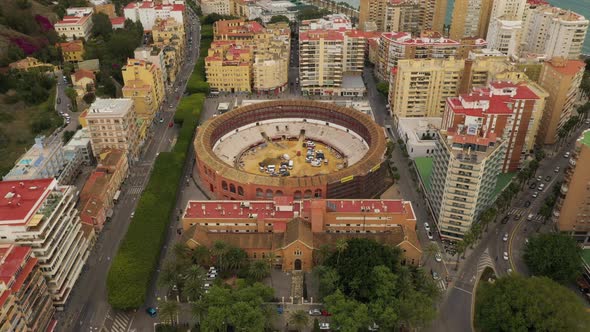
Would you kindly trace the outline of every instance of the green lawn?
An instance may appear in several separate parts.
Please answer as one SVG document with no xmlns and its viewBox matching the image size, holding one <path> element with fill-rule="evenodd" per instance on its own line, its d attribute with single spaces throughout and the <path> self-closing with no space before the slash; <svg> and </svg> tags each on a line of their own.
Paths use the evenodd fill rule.
<svg viewBox="0 0 590 332">
<path fill-rule="evenodd" d="M 585 264 L 590 265 L 590 249 L 586 249 L 582 250 L 582 258 Z"/>
<path fill-rule="evenodd" d="M 590 147 L 590 130 L 586 130 L 583 134 L 581 138 L 581 142 L 586 145 Z"/>
<path fill-rule="evenodd" d="M 498 175 L 496 186 L 494 190 L 494 197 L 498 197 L 498 195 L 502 192 L 504 188 L 509 185 L 512 179 L 517 173 L 518 172 L 515 172 L 511 173 L 502 173 Z"/>
<path fill-rule="evenodd" d="M 38 105 L 28 106 L 22 102 L 18 102 L 14 104 L 8 104 L 4 103 L 4 96 L 0 94 L 0 154 L 3 156 L 0 159 L 0 177 L 10 171 L 19 157 L 29 148 L 33 145 L 36 134 L 32 132 L 31 125 L 32 121 L 42 118 L 50 124 L 50 128 L 43 131 L 39 134 L 47 135 L 52 133 L 63 121 L 54 110 L 53 106 L 55 95 L 55 89 L 50 90 L 50 96 L 47 101 Z"/>
<path fill-rule="evenodd" d="M 433 158 L 427 157 L 417 157 L 416 159 L 415 157 L 415 162 L 418 172 L 419 173 L 422 180 L 425 188 L 428 190 L 430 189 L 430 178 L 432 173 L 433 163 Z"/>
</svg>

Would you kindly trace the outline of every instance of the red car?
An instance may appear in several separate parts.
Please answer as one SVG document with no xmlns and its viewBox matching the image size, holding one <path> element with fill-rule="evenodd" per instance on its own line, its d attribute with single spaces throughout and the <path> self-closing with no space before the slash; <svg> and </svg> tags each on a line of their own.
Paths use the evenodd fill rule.
<svg viewBox="0 0 590 332">
<path fill-rule="evenodd" d="M 170 122 L 168 125 L 169 128 L 170 126 L 170 128 L 174 126 L 174 122 Z"/>
<path fill-rule="evenodd" d="M 332 316 L 332 314 L 327 311 L 328 310 L 322 309 L 321 312 L 322 316 Z"/>
</svg>

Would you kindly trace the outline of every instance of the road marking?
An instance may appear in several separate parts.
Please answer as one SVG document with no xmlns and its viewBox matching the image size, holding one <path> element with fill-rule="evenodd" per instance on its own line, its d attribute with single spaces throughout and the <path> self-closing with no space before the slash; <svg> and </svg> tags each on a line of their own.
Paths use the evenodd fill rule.
<svg viewBox="0 0 590 332">
<path fill-rule="evenodd" d="M 464 292 L 468 294 L 472 295 L 472 292 L 466 290 L 462 288 L 455 286 L 454 287 L 454 288 Z"/>
<path fill-rule="evenodd" d="M 446 282 L 442 280 L 439 280 L 438 283 L 438 287 L 442 289 L 440 290 L 444 290 L 442 291 L 446 290 Z"/>
</svg>

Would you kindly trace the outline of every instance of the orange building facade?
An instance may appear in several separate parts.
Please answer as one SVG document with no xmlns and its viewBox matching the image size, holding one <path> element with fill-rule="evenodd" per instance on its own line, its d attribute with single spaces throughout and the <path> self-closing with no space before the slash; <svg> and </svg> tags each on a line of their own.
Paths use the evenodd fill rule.
<svg viewBox="0 0 590 332">
<path fill-rule="evenodd" d="M 273 265 L 285 271 L 300 270 L 308 271 L 313 268 L 316 251 L 323 245 L 334 246 L 339 239 L 360 238 L 372 239 L 380 243 L 398 247 L 404 252 L 404 262 L 408 264 L 419 265 L 422 252 L 416 233 L 416 219 L 411 202 L 400 200 L 373 200 L 329 199 L 297 200 L 285 196 L 263 201 L 189 201 L 182 217 L 182 225 L 185 232 L 184 239 L 189 247 L 210 246 L 217 241 L 222 241 L 245 250 L 252 259 L 272 259 Z"/>
</svg>

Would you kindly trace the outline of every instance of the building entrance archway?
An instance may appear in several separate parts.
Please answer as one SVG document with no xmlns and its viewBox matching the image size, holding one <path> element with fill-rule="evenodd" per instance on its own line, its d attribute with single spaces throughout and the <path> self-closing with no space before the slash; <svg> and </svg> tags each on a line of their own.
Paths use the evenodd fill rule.
<svg viewBox="0 0 590 332">
<path fill-rule="evenodd" d="M 296 259 L 294 262 L 294 270 L 301 270 L 302 268 L 302 261 L 300 259 Z"/>
</svg>

